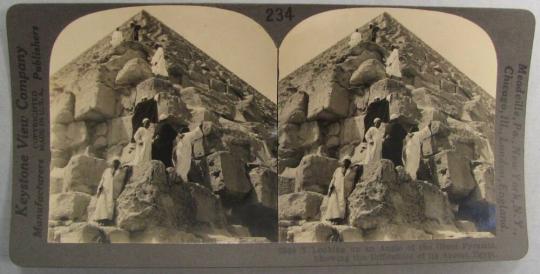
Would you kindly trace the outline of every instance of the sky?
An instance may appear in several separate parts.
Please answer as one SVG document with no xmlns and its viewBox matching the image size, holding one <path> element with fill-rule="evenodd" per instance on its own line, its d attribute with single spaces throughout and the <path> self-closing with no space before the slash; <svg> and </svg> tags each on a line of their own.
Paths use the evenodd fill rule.
<svg viewBox="0 0 540 274">
<path fill-rule="evenodd" d="M 345 37 L 349 36 L 356 28 L 363 25 L 375 17 L 386 11 L 393 17 L 475 82 L 495 98 L 496 91 L 497 62 L 495 49 L 488 35 L 477 25 L 461 17 L 439 12 L 408 9 L 374 8 L 349 8 L 322 13 L 311 17 L 303 21 L 290 31 L 281 44 L 279 52 L 280 79 L 285 77 L 296 69 L 310 60 Z"/>
<path fill-rule="evenodd" d="M 271 38 L 260 25 L 243 15 L 230 11 L 215 8 L 194 6 L 144 6 L 145 10 L 189 41 L 256 89 L 275 103 L 277 96 L 277 50 Z M 84 16 L 70 23 L 61 33 L 55 43 L 51 56 L 51 75 L 109 34 L 117 27 L 142 10 L 142 7 L 130 7 L 103 11 Z"/>
</svg>

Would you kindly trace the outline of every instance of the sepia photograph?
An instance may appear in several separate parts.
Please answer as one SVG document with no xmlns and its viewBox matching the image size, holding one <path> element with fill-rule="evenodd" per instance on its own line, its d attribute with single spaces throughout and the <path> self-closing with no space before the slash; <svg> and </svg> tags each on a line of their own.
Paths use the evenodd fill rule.
<svg viewBox="0 0 540 274">
<path fill-rule="evenodd" d="M 50 148 L 51 152 L 48 239 L 48 243 L 262 243 L 277 241 L 277 109 L 276 105 L 277 51 L 269 35 L 255 22 L 242 14 L 217 8 L 192 6 L 146 6 L 112 9 L 93 13 L 77 19 L 67 26 L 56 39 L 51 55 L 50 73 Z"/>
<path fill-rule="evenodd" d="M 288 33 L 279 49 L 278 120 L 279 242 L 345 242 L 491 238 L 496 236 L 496 208 L 494 188 L 495 105 L 497 66 L 495 48 L 488 34 L 478 25 L 461 17 L 442 12 L 414 9 L 382 8 L 351 8 L 323 12 L 302 21 Z"/>
</svg>

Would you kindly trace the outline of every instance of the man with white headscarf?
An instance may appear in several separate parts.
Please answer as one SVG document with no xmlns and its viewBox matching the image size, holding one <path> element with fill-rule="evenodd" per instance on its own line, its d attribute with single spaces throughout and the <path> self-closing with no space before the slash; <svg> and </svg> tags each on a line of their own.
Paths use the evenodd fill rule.
<svg viewBox="0 0 540 274">
<path fill-rule="evenodd" d="M 150 121 L 148 118 L 144 118 L 142 122 L 142 126 L 138 128 L 135 134 L 134 133 L 134 138 L 136 146 L 135 155 L 133 161 L 133 165 L 137 165 L 152 160 L 152 144 L 153 134 L 150 128 Z"/>
<path fill-rule="evenodd" d="M 116 158 L 110 165 L 110 167 L 106 168 L 102 175 L 100 182 L 98 186 L 96 196 L 97 196 L 95 210 L 92 219 L 97 222 L 101 225 L 109 225 L 114 219 L 114 207 L 115 209 L 114 200 L 114 177 L 119 170 L 120 166 L 120 161 Z"/>
<path fill-rule="evenodd" d="M 342 223 L 346 216 L 347 203 L 347 199 L 354 187 L 354 181 L 356 177 L 356 167 L 351 167 L 351 161 L 350 157 L 345 157 L 342 161 L 340 166 L 336 169 L 334 173 L 328 189 L 328 201 L 326 209 L 322 217 L 323 220 L 328 220 L 334 224 L 338 224 Z"/>
<path fill-rule="evenodd" d="M 365 139 L 367 143 L 366 155 L 365 157 L 364 164 L 369 164 L 382 158 L 382 154 L 383 132 L 385 131 L 380 128 L 381 124 L 381 118 L 375 118 L 373 122 L 373 126 L 369 128 L 365 135 Z"/>
</svg>

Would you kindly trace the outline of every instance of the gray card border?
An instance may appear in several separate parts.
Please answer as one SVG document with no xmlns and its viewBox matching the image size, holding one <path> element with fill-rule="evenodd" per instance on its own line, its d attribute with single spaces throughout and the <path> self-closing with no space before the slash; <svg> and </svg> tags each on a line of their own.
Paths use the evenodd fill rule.
<svg viewBox="0 0 540 274">
<path fill-rule="evenodd" d="M 106 9 L 150 5 L 150 4 L 23 4 L 12 6 L 7 13 L 7 23 L 11 77 L 13 117 L 12 219 L 10 241 L 10 254 L 12 261 L 21 266 L 102 267 L 254 267 L 343 266 L 377 264 L 428 263 L 520 259 L 527 253 L 528 246 L 525 207 L 524 170 L 524 142 L 526 97 L 535 23 L 534 15 L 527 10 L 507 9 L 386 6 L 238 4 L 195 4 L 199 6 L 216 7 L 240 12 L 253 19 L 265 28 L 278 45 L 292 27 L 311 15 L 334 9 L 366 7 L 422 9 L 449 13 L 463 17 L 475 23 L 485 30 L 491 38 L 496 49 L 498 63 L 495 167 L 497 194 L 497 236 L 491 239 L 441 240 L 380 242 L 291 244 L 287 243 L 252 244 L 181 244 L 177 245 L 127 244 L 51 244 L 46 242 L 48 210 L 49 121 L 48 94 L 48 82 L 49 56 L 56 37 L 67 24 L 80 16 Z M 28 81 L 28 93 L 21 92 L 19 85 L 20 77 L 18 72 L 17 47 L 29 48 L 32 41 L 32 26 L 38 26 L 40 59 L 42 63 L 42 80 Z M 48 149 L 41 151 L 37 148 L 16 146 L 24 128 L 22 119 L 31 120 L 33 111 L 46 120 L 37 127 L 45 131 L 45 141 L 39 144 Z M 295 15 L 293 21 L 265 22 L 267 8 L 287 8 L 291 6 Z M 28 206 L 27 216 L 22 216 L 20 211 L 24 204 Z M 41 105 L 42 109 L 31 106 L 32 101 Z M 23 162 L 28 162 L 27 170 L 23 170 Z M 31 125 L 27 128 L 33 134 Z"/>
</svg>

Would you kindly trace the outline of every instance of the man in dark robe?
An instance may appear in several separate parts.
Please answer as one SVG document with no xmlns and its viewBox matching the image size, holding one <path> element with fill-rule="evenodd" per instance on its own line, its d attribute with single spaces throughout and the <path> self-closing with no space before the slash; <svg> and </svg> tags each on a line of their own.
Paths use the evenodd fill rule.
<svg viewBox="0 0 540 274">
<path fill-rule="evenodd" d="M 172 167 L 173 165 L 172 159 L 173 155 L 173 149 L 174 141 L 178 133 L 171 124 L 169 116 L 162 115 L 159 122 L 157 123 L 155 131 L 154 139 L 152 147 L 152 159 L 162 161 L 166 167 Z"/>
<path fill-rule="evenodd" d="M 397 115 L 393 114 L 390 118 L 390 120 L 386 128 L 383 144 L 382 151 L 382 158 L 390 160 L 394 163 L 394 166 L 403 165 L 402 160 L 402 156 L 403 140 L 407 134 L 404 128 L 399 124 Z"/>
<path fill-rule="evenodd" d="M 377 24 L 370 24 L 369 26 L 370 32 L 371 30 L 370 36 L 371 42 L 376 42 L 377 34 L 380 29 Z"/>
<path fill-rule="evenodd" d="M 134 21 L 130 23 L 130 27 L 132 32 L 132 40 L 135 41 L 139 41 L 139 34 L 141 27 L 142 26 L 138 24 Z"/>
</svg>

